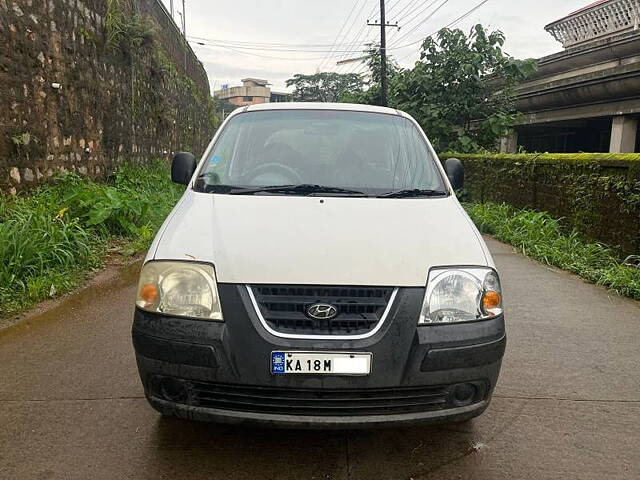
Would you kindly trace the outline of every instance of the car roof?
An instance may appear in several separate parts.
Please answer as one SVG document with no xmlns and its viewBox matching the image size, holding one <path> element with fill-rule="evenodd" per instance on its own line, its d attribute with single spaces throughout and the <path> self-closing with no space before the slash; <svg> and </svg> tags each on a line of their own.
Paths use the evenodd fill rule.
<svg viewBox="0 0 640 480">
<path fill-rule="evenodd" d="M 396 115 L 402 115 L 399 111 L 391 108 L 368 105 L 357 104 L 339 103 L 302 102 L 301 102 L 278 102 L 274 103 L 267 103 L 251 105 L 245 108 L 244 112 L 279 110 L 323 110 L 350 111 L 374 113 L 382 113 Z"/>
</svg>

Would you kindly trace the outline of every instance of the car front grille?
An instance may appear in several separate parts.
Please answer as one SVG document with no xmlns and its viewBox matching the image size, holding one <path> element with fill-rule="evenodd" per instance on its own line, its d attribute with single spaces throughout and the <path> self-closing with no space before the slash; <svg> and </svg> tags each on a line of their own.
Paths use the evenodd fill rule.
<svg viewBox="0 0 640 480">
<path fill-rule="evenodd" d="M 272 285 L 254 285 L 248 287 L 255 301 L 255 306 L 267 326 L 274 331 L 286 335 L 330 336 L 334 335 L 355 336 L 369 333 L 382 321 L 388 306 L 395 296 L 395 289 L 390 287 L 367 287 Z M 321 320 L 312 318 L 307 314 L 307 308 L 315 304 L 326 304 L 337 308 L 337 314 L 334 318 Z"/>
<path fill-rule="evenodd" d="M 429 411 L 442 409 L 448 406 L 449 391 L 448 387 L 413 387 L 370 389 L 316 389 L 282 388 L 247 386 L 198 382 L 188 382 L 188 402 L 195 406 L 228 410 L 261 413 L 325 416 L 386 415 Z"/>
</svg>

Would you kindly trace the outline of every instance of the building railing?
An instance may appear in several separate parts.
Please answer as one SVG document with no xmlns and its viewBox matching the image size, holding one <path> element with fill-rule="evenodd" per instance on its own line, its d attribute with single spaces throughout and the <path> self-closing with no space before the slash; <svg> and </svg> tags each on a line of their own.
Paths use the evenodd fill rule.
<svg viewBox="0 0 640 480">
<path fill-rule="evenodd" d="M 575 14 L 548 25 L 544 28 L 566 48 L 588 42 L 609 35 L 639 28 L 640 14 L 640 0 L 611 0 L 586 10 L 580 11 Z"/>
</svg>

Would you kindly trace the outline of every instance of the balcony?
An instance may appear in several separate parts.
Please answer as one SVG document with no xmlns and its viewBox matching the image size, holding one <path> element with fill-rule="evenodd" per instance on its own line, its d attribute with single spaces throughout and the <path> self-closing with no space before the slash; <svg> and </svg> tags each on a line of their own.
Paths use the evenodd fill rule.
<svg viewBox="0 0 640 480">
<path fill-rule="evenodd" d="M 586 43 L 600 38 L 627 31 L 638 30 L 639 26 L 640 6 L 640 0 L 601 0 L 585 8 L 573 13 L 566 17 L 550 24 L 544 28 L 566 48 Z"/>
</svg>

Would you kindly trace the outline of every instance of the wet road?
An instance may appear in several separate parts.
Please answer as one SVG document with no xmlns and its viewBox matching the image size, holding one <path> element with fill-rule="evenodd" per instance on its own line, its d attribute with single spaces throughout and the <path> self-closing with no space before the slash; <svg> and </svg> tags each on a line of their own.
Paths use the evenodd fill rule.
<svg viewBox="0 0 640 480">
<path fill-rule="evenodd" d="M 93 288 L 74 297 L 56 309 L 0 332 L 0 479 L 278 479 L 556 479 L 640 479 L 640 303 L 620 298 L 562 272 L 554 271 L 513 253 L 509 247 L 488 241 L 503 278 L 507 302 L 509 343 L 494 401 L 484 415 L 467 424 L 390 430 L 343 432 L 309 432 L 244 429 L 159 418 L 142 397 L 129 336 L 136 269 L 108 288 Z"/>
</svg>

